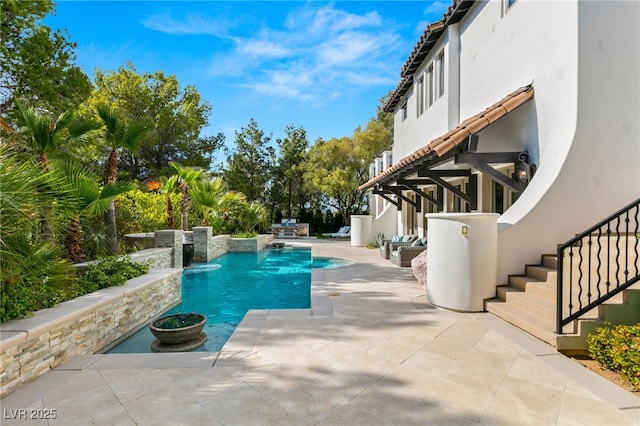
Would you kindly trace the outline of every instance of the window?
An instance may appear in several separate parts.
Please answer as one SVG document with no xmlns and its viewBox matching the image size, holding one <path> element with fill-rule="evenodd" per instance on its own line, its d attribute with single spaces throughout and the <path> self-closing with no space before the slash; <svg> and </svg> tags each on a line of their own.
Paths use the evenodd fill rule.
<svg viewBox="0 0 640 426">
<path fill-rule="evenodd" d="M 444 58 L 444 51 L 441 51 L 438 56 L 437 62 L 438 72 L 438 97 L 442 97 L 444 93 L 445 83 L 445 72 L 444 67 L 445 69 Z"/>
<path fill-rule="evenodd" d="M 504 186 L 494 181 L 493 184 L 493 200 L 492 211 L 496 213 L 503 214 L 505 210 L 505 190 Z"/>
<path fill-rule="evenodd" d="M 427 70 L 427 83 L 426 81 L 427 88 L 426 86 L 427 107 L 430 107 L 433 103 L 434 99 L 433 92 L 434 84 L 433 86 L 434 81 L 433 70 L 433 65 L 430 65 Z"/>
<path fill-rule="evenodd" d="M 417 214 L 416 209 L 413 205 L 409 205 L 409 209 L 406 209 L 407 213 L 406 228 L 406 232 L 409 234 L 417 234 Z M 415 202 L 416 198 L 415 193 L 411 193 L 407 195 L 409 199 Z"/>
<path fill-rule="evenodd" d="M 518 0 L 503 0 L 503 16 L 515 5 Z"/>
<path fill-rule="evenodd" d="M 401 112 L 402 120 L 404 121 L 407 117 L 407 101 L 405 100 L 402 105 L 401 108 Z"/>
<path fill-rule="evenodd" d="M 417 116 L 419 117 L 424 111 L 424 76 L 420 76 L 418 80 L 417 87 L 416 86 L 417 94 Z"/>
</svg>

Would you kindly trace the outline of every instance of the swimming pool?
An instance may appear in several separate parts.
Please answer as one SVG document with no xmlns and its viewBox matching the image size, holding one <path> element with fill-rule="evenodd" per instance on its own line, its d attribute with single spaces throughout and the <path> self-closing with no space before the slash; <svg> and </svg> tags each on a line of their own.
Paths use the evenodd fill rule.
<svg viewBox="0 0 640 426">
<path fill-rule="evenodd" d="M 312 257 L 310 248 L 301 249 L 284 248 L 286 249 L 267 249 L 252 253 L 230 253 L 205 264 L 197 264 L 184 270 L 182 277 L 182 302 L 166 313 L 167 315 L 180 312 L 196 312 L 206 315 L 208 320 L 204 330 L 208 337 L 207 342 L 197 351 L 219 351 L 226 342 L 249 309 L 301 309 L 310 308 L 311 268 L 332 268 L 352 263 L 342 259 L 323 257 Z M 146 326 L 113 348 L 107 353 L 148 353 L 154 337 Z"/>
</svg>

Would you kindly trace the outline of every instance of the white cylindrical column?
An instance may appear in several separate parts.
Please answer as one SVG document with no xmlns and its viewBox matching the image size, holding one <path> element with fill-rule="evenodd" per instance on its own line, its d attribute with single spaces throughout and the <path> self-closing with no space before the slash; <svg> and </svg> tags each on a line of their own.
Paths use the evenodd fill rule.
<svg viewBox="0 0 640 426">
<path fill-rule="evenodd" d="M 497 222 L 498 214 L 490 213 L 435 213 L 426 215 L 428 222 L 427 268 L 427 296 L 430 303 L 445 308 L 460 311 L 476 312 L 484 310 L 484 299 L 495 297 L 497 282 Z"/>
<path fill-rule="evenodd" d="M 372 217 L 369 215 L 351 215 L 351 227 L 350 231 L 351 235 L 351 246 L 365 246 L 373 241 L 372 235 Z"/>
</svg>

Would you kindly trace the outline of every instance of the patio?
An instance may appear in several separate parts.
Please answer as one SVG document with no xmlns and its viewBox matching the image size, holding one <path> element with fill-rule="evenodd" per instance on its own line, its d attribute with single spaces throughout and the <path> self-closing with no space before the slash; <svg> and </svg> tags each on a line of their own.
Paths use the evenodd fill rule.
<svg viewBox="0 0 640 426">
<path fill-rule="evenodd" d="M 521 424 L 640 425 L 640 398 L 617 387 L 560 354 L 552 348 L 488 313 L 462 314 L 433 308 L 408 268 L 398 268 L 371 249 L 351 247 L 349 242 L 313 241 L 314 256 L 346 257 L 357 262 L 345 268 L 314 270 L 312 310 L 254 311 L 247 315 L 221 353 L 201 353 L 120 355 L 91 355 L 75 358 L 2 399 L 3 424 L 33 424 L 30 408 L 54 410 L 56 418 L 49 423 L 72 424 L 294 424 Z M 10 421 L 23 408 L 26 421 Z"/>
</svg>

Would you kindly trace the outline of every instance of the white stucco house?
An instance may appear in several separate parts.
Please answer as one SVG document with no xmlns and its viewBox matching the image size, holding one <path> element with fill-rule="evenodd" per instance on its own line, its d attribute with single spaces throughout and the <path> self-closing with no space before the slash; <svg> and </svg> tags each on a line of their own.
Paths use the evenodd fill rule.
<svg viewBox="0 0 640 426">
<path fill-rule="evenodd" d="M 429 235 L 429 213 L 497 213 L 497 239 L 495 273 L 497 286 L 510 285 L 510 275 L 531 275 L 524 265 L 542 264 L 543 269 L 556 270 L 540 260 L 543 253 L 556 253 L 556 247 L 640 197 L 640 1 L 454 0 L 440 21 L 428 25 L 401 70 L 400 79 L 385 108 L 394 114 L 394 146 L 370 166 L 370 180 L 359 188 L 370 193 L 371 233 Z M 633 210 L 627 236 L 638 232 L 638 213 Z M 638 275 L 637 243 L 630 262 Z"/>
</svg>

